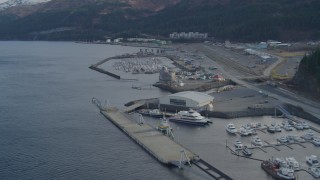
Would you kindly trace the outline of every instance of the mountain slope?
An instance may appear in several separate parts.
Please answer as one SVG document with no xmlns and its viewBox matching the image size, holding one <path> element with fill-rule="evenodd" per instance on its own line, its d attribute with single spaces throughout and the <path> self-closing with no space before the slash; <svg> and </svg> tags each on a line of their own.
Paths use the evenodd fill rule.
<svg viewBox="0 0 320 180">
<path fill-rule="evenodd" d="M 12 8 L 5 11 L 0 14 L 0 39 L 32 39 L 63 40 L 84 40 L 103 39 L 104 36 L 119 35 L 123 36 L 128 35 L 136 36 L 143 33 L 147 33 L 153 35 L 161 35 L 167 37 L 169 33 L 176 31 L 182 31 L 186 32 L 190 31 L 207 32 L 212 36 L 222 40 L 226 39 L 242 41 L 255 41 L 273 39 L 292 41 L 299 40 L 308 40 L 316 37 L 320 37 L 320 21 L 318 20 L 320 16 L 320 1 L 316 0 L 307 0 L 303 1 L 299 0 L 224 0 L 163 0 L 161 1 L 151 0 L 53 0 L 49 2 L 26 8 Z"/>
</svg>

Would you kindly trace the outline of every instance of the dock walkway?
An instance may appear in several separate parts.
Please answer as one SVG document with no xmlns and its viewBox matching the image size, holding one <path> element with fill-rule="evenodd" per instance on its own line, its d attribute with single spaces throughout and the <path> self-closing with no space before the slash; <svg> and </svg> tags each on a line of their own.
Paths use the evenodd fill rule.
<svg viewBox="0 0 320 180">
<path fill-rule="evenodd" d="M 110 110 L 101 110 L 100 112 L 108 119 L 120 129 L 123 131 L 138 144 L 144 149 L 151 154 L 158 160 L 162 163 L 169 165 L 173 165 L 177 166 L 181 161 L 182 153 L 182 149 L 184 154 L 188 157 L 189 160 L 193 160 L 194 158 L 198 157 L 196 154 L 185 148 L 160 132 L 145 123 L 141 124 L 136 123 L 131 120 L 121 111 L 116 109 Z"/>
</svg>

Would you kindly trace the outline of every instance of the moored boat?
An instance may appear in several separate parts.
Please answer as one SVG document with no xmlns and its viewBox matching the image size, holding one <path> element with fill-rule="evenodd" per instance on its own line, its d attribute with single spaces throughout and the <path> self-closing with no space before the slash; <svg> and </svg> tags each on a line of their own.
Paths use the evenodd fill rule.
<svg viewBox="0 0 320 180">
<path fill-rule="evenodd" d="M 251 156 L 253 154 L 250 149 L 248 149 L 245 145 L 243 149 L 242 148 L 242 153 L 246 156 Z"/>
<path fill-rule="evenodd" d="M 296 179 L 294 175 L 294 171 L 291 169 L 283 167 L 280 167 L 279 164 L 271 160 L 266 160 L 261 163 L 261 168 L 264 170 L 274 178 L 274 179 L 279 180 L 294 180 Z"/>
<path fill-rule="evenodd" d="M 241 141 L 237 140 L 237 142 L 236 140 L 234 145 L 236 149 L 242 149 L 243 147 L 243 143 L 242 145 Z"/>
<path fill-rule="evenodd" d="M 226 131 L 231 134 L 236 134 L 237 133 L 237 129 L 236 129 L 234 124 L 230 123 L 227 125 Z"/>
<path fill-rule="evenodd" d="M 213 122 L 210 121 L 210 120 L 202 116 L 197 112 L 193 110 L 188 110 L 190 111 L 179 111 L 177 115 L 174 116 L 169 118 L 170 121 L 174 121 L 175 122 L 188 124 L 195 125 L 203 125 L 201 126 L 207 125 Z"/>
<path fill-rule="evenodd" d="M 319 166 L 319 162 L 316 155 L 309 155 L 311 156 L 306 156 L 306 160 L 307 164 L 311 165 L 312 166 Z"/>
<path fill-rule="evenodd" d="M 291 167 L 296 171 L 300 170 L 300 164 L 296 161 L 294 157 L 290 157 L 286 158 L 286 160 L 289 166 Z"/>
<path fill-rule="evenodd" d="M 263 144 L 263 143 L 259 137 L 257 136 L 253 137 L 252 136 L 251 142 L 253 145 L 258 146 L 262 146 Z"/>
<path fill-rule="evenodd" d="M 316 177 L 314 178 L 319 178 L 320 176 L 320 167 L 310 167 L 309 169 L 311 174 L 312 174 L 312 176 Z"/>
</svg>

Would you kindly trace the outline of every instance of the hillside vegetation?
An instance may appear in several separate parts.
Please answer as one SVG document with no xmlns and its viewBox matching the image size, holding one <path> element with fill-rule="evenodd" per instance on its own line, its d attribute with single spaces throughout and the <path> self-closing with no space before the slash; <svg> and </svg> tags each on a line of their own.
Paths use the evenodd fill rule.
<svg viewBox="0 0 320 180">
<path fill-rule="evenodd" d="M 22 7 L 9 9 L 0 14 L 0 39 L 33 39 L 56 40 L 91 40 L 104 39 L 105 36 L 138 36 L 145 34 L 168 37 L 168 34 L 175 31 L 180 32 L 196 31 L 201 32 L 208 32 L 210 36 L 223 40 L 227 39 L 237 41 L 257 41 L 271 39 L 290 41 L 303 40 L 310 40 L 320 36 L 320 0 L 307 0 L 303 1 L 299 0 L 225 0 L 177 0 L 171 1 L 167 0 L 163 1 L 141 0 L 123 0 L 119 1 L 111 0 L 53 0 L 48 3 L 35 6 Z"/>
</svg>

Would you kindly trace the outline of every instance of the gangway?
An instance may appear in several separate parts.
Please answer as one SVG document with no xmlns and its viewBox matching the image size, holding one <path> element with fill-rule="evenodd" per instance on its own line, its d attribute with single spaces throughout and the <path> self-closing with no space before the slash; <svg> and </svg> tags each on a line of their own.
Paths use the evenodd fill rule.
<svg viewBox="0 0 320 180">
<path fill-rule="evenodd" d="M 233 179 L 221 171 L 211 165 L 202 159 L 196 159 L 198 160 L 193 160 L 192 163 L 193 164 L 199 168 L 210 176 L 217 180 L 222 179 L 228 180 L 232 180 Z"/>
<path fill-rule="evenodd" d="M 294 120 L 294 116 L 289 113 L 285 108 L 279 105 L 275 107 L 277 108 L 274 110 L 278 110 L 283 113 L 283 115 L 287 118 L 291 120 Z"/>
</svg>

